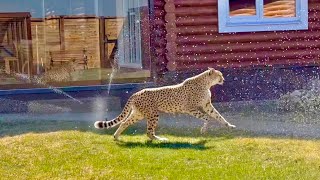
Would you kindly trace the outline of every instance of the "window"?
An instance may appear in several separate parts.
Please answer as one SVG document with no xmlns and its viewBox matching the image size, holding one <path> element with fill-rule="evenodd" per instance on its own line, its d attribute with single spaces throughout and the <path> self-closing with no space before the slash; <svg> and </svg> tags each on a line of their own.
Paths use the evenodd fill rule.
<svg viewBox="0 0 320 180">
<path fill-rule="evenodd" d="M 220 33 L 229 32 L 241 32 L 264 31 L 289 30 L 299 30 L 308 29 L 308 0 L 218 0 L 219 31 Z"/>
<path fill-rule="evenodd" d="M 120 38 L 118 39 L 119 47 L 122 47 L 118 50 L 120 51 L 120 55 L 117 57 L 118 63 L 120 67 L 131 68 L 142 68 L 142 54 L 143 54 L 142 50 L 141 33 L 142 35 L 141 24 L 141 11 L 142 11 L 141 7 L 147 3 L 141 0 L 127 0 L 126 4 L 122 6 L 122 8 L 126 9 L 126 14 L 123 15 L 127 17 L 124 23 L 125 23 L 123 30 L 124 31 L 120 34 Z"/>
</svg>

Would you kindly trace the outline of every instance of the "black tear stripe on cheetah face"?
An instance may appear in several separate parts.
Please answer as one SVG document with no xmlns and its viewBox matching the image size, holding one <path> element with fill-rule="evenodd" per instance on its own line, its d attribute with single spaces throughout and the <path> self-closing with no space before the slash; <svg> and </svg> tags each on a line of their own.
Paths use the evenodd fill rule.
<svg viewBox="0 0 320 180">
<path fill-rule="evenodd" d="M 167 140 L 166 138 L 162 138 L 155 135 L 155 130 L 158 126 L 159 112 L 172 113 L 183 113 L 191 115 L 204 121 L 204 125 L 200 132 L 204 133 L 207 128 L 208 121 L 215 120 L 233 129 L 235 126 L 226 121 L 221 115 L 213 106 L 211 102 L 211 96 L 210 87 L 211 87 L 217 84 L 223 84 L 224 80 L 223 76 L 221 72 L 210 67 L 208 70 L 200 74 L 190 78 L 179 84 L 175 85 L 156 88 L 150 88 L 142 90 L 134 94 L 130 97 L 121 114 L 113 120 L 97 121 L 95 123 L 95 127 L 99 129 L 106 128 L 110 128 L 120 124 L 120 125 L 114 135 L 115 140 L 118 140 L 120 135 L 127 127 L 136 122 L 143 119 L 147 119 L 147 135 L 152 140 Z"/>
</svg>

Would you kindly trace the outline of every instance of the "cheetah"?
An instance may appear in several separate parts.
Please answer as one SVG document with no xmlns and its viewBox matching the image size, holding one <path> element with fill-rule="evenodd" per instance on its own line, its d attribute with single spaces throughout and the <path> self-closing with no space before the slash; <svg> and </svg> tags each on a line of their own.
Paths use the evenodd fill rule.
<svg viewBox="0 0 320 180">
<path fill-rule="evenodd" d="M 207 132 L 208 122 L 214 119 L 226 126 L 230 128 L 235 128 L 236 126 L 229 123 L 214 107 L 211 102 L 211 94 L 210 87 L 218 84 L 222 85 L 224 81 L 224 78 L 221 72 L 212 68 L 207 68 L 209 69 L 195 76 L 191 77 L 176 85 L 167 86 L 155 88 L 150 88 L 144 89 L 132 95 L 128 100 L 123 110 L 119 116 L 112 120 L 96 121 L 94 125 L 96 129 L 110 128 L 120 124 L 120 125 L 114 134 L 114 139 L 119 141 L 119 137 L 126 128 L 136 122 L 145 118 L 147 119 L 147 136 L 152 140 L 166 141 L 169 139 L 156 136 L 155 131 L 157 127 L 159 118 L 159 112 L 170 113 L 180 113 L 187 114 L 200 119 L 204 121 L 204 125 L 201 129 L 201 133 Z"/>
<path fill-rule="evenodd" d="M 83 67 L 82 60 L 77 60 L 73 59 L 63 64 L 52 67 L 45 72 L 45 73 L 40 76 L 35 78 L 39 83 L 45 84 L 49 82 L 67 82 L 72 81 L 72 72 L 74 72 L 85 68 Z"/>
</svg>

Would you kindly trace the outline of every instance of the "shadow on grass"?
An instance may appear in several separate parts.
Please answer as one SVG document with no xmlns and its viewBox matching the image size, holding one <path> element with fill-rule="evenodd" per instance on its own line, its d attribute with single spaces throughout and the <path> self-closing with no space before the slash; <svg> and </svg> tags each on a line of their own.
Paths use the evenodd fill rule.
<svg viewBox="0 0 320 180">
<path fill-rule="evenodd" d="M 122 147 L 131 148 L 158 148 L 177 149 L 188 149 L 205 150 L 213 147 L 206 147 L 205 145 L 207 142 L 207 140 L 202 140 L 195 143 L 185 142 L 159 142 L 147 141 L 143 143 L 141 142 L 117 142 L 118 145 Z"/>
<path fill-rule="evenodd" d="M 0 138 L 6 136 L 14 136 L 29 133 L 44 133 L 61 131 L 65 131 L 74 130 L 82 132 L 92 132 L 97 134 L 106 135 L 113 135 L 117 127 L 110 129 L 104 129 L 100 130 L 93 127 L 94 122 L 88 121 L 64 120 L 0 120 Z M 162 126 L 157 129 L 157 134 L 166 134 L 185 137 L 201 137 L 200 131 L 200 127 L 192 127 L 187 129 L 185 128 L 169 126 Z M 146 134 L 146 126 L 144 122 L 139 122 L 129 127 L 123 134 L 126 135 L 134 135 L 138 134 L 141 135 Z M 209 131 L 208 135 L 217 136 L 226 136 L 233 137 L 232 132 L 227 130 L 220 133 L 220 129 L 219 132 Z"/>
</svg>

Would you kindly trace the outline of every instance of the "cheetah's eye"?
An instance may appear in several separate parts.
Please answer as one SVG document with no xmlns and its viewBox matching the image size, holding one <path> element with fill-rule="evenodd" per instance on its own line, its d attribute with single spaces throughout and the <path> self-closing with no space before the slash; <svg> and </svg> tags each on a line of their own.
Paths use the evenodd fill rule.
<svg viewBox="0 0 320 180">
<path fill-rule="evenodd" d="M 210 70 L 208 74 L 210 76 L 211 76 L 213 72 Z"/>
</svg>

